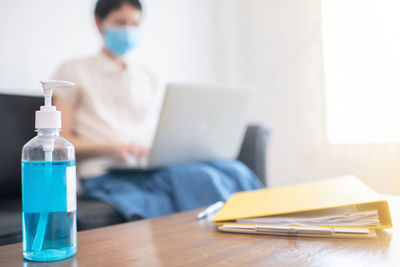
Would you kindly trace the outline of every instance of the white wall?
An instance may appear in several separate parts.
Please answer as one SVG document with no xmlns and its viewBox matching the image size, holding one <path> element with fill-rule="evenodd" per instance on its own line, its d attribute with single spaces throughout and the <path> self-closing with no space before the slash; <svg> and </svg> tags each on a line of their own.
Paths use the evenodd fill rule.
<svg viewBox="0 0 400 267">
<path fill-rule="evenodd" d="M 147 0 L 144 7 L 145 11 L 143 35 L 143 41 L 138 52 L 146 63 L 147 63 L 160 75 L 169 81 L 211 82 L 217 80 L 217 74 L 216 39 L 216 18 L 217 12 L 215 8 L 215 0 Z"/>
<path fill-rule="evenodd" d="M 39 0 L 35 1 L 13 0 L 2 4 L 0 11 L 0 35 L 3 39 L 0 43 L 0 89 L 10 91 L 21 91 L 40 92 L 39 80 L 48 79 L 62 61 L 68 58 L 84 56 L 97 50 L 100 44 L 94 26 L 92 12 L 93 0 Z"/>
<path fill-rule="evenodd" d="M 94 23 L 93 12 L 95 0 L 37 0 L 33 1 L 19 0 L 13 0 L 3 4 L 0 10 L 0 35 L 3 39 L 0 43 L 0 91 L 40 93 L 39 80 L 51 77 L 58 65 L 67 59 L 91 55 L 100 50 L 101 40 Z M 180 81 L 212 81 L 216 80 L 215 19 L 215 6 L 213 0 L 145 0 L 144 34 L 139 53 L 145 61 L 164 77 L 169 80 Z"/>
</svg>

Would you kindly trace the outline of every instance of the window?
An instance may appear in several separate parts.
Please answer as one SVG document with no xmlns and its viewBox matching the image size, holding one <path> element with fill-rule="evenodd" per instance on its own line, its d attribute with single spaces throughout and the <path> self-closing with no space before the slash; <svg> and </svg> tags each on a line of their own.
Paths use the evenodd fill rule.
<svg viewBox="0 0 400 267">
<path fill-rule="evenodd" d="M 400 142 L 400 0 L 321 0 L 322 18 L 322 34 L 326 97 L 326 119 L 328 138 L 331 143 L 385 143 Z"/>
</svg>

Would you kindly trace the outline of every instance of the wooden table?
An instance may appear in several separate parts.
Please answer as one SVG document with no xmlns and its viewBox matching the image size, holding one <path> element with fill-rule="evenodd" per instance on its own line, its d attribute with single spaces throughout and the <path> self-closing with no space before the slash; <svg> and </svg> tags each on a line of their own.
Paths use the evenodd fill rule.
<svg viewBox="0 0 400 267">
<path fill-rule="evenodd" d="M 21 243 L 0 247 L 0 266 L 102 266 L 230 266 L 400 266 L 400 197 L 388 197 L 395 227 L 391 229 L 378 231 L 376 240 L 350 240 L 311 238 L 280 237 L 223 233 L 217 232 L 213 227 L 212 223 L 205 219 L 198 222 L 195 218 L 197 211 L 188 212 L 158 218 L 150 220 L 146 220 L 81 232 L 78 235 L 78 253 L 75 257 L 62 261 L 45 264 L 23 261 Z"/>
</svg>

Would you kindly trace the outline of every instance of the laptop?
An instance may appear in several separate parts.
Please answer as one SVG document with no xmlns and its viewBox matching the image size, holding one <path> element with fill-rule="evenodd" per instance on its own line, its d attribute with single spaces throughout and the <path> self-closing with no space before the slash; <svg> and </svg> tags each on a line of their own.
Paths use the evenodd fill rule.
<svg viewBox="0 0 400 267">
<path fill-rule="evenodd" d="M 247 88 L 213 85 L 169 84 L 166 89 L 163 103 L 151 151 L 147 160 L 137 161 L 133 156 L 121 165 L 113 167 L 112 170 L 143 169 L 154 169 L 177 163 L 206 161 L 216 159 L 235 159 L 238 155 L 246 127 L 246 115 L 251 93 Z"/>
</svg>

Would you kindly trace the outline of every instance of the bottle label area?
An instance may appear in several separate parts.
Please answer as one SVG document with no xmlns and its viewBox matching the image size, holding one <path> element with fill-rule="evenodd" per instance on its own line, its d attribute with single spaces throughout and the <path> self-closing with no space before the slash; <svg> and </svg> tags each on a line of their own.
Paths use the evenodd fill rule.
<svg viewBox="0 0 400 267">
<path fill-rule="evenodd" d="M 70 167 L 66 167 L 66 180 L 67 188 L 66 186 L 67 194 L 67 212 L 71 212 L 76 210 L 76 167 L 74 166 L 68 166 Z"/>
<path fill-rule="evenodd" d="M 76 210 L 76 180 L 75 161 L 36 162 L 28 162 L 24 161 L 22 164 L 22 184 L 23 206 L 23 212 L 28 213 L 59 212 L 70 212 Z"/>
</svg>

